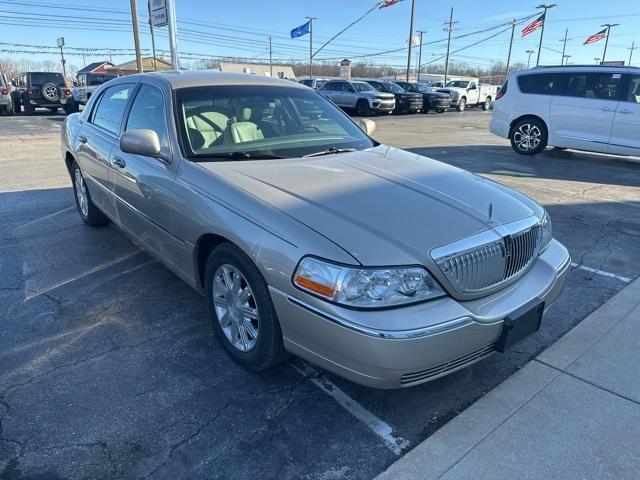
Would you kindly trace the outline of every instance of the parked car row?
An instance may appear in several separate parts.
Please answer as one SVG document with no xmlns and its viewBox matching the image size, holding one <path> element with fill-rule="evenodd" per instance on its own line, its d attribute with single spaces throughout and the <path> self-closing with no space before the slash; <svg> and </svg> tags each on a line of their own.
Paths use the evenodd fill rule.
<svg viewBox="0 0 640 480">
<path fill-rule="evenodd" d="M 351 110 L 361 117 L 375 114 L 427 113 L 432 110 L 440 114 L 452 107 L 462 113 L 468 106 L 476 106 L 486 110 L 490 109 L 499 89 L 498 86 L 482 84 L 476 79 L 462 81 L 458 80 L 447 82 L 445 86 L 440 88 L 433 85 L 417 82 L 394 81 L 379 79 L 337 79 L 305 78 L 299 82 L 316 90 L 342 108 Z"/>
</svg>

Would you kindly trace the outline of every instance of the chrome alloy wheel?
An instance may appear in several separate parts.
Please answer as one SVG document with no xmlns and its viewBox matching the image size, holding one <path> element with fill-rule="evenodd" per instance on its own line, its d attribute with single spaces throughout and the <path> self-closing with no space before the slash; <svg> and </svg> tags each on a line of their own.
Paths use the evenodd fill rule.
<svg viewBox="0 0 640 480">
<path fill-rule="evenodd" d="M 88 195 L 85 183 L 81 172 L 79 168 L 76 168 L 74 173 L 75 187 L 75 191 L 79 207 L 83 217 L 87 217 L 89 212 L 89 203 Z"/>
<path fill-rule="evenodd" d="M 219 323 L 226 337 L 235 348 L 243 352 L 248 352 L 256 346 L 259 333 L 259 314 L 255 297 L 249 284 L 241 272 L 235 266 L 224 264 L 217 268 L 212 286 L 214 306 Z"/>
<path fill-rule="evenodd" d="M 516 144 L 517 148 L 524 152 L 535 150 L 539 145 L 541 141 L 542 133 L 537 126 L 527 123 L 523 123 L 514 133 L 514 143 Z"/>
</svg>

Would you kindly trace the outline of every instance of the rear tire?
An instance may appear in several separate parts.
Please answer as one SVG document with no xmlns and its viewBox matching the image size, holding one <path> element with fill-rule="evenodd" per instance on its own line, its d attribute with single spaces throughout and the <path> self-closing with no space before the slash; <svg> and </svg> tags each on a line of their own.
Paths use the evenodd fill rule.
<svg viewBox="0 0 640 480">
<path fill-rule="evenodd" d="M 487 111 L 490 109 L 491 103 L 491 97 L 487 97 L 482 105 L 482 110 Z"/>
<path fill-rule="evenodd" d="M 108 217 L 96 207 L 92 200 L 81 170 L 78 164 L 74 161 L 71 168 L 71 173 L 75 199 L 77 208 L 81 218 L 86 225 L 93 226 L 100 226 L 108 223 Z"/>
<path fill-rule="evenodd" d="M 366 117 L 371 116 L 371 109 L 368 101 L 364 99 L 359 99 L 356 105 L 356 111 L 358 115 L 359 116 Z"/>
<path fill-rule="evenodd" d="M 35 108 L 33 105 L 32 106 L 28 100 L 24 101 L 23 102 L 23 106 L 24 114 L 27 115 L 33 115 L 35 112 Z"/>
<path fill-rule="evenodd" d="M 76 102 L 72 100 L 69 100 L 63 107 L 66 114 L 69 115 L 78 111 L 79 110 Z"/>
<path fill-rule="evenodd" d="M 235 362 L 252 371 L 262 371 L 283 361 L 287 356 L 279 323 L 266 282 L 258 269 L 247 255 L 230 243 L 224 243 L 213 249 L 208 258 L 205 270 L 205 285 L 207 302 L 213 328 L 219 340 L 228 354 Z"/>
<path fill-rule="evenodd" d="M 548 139 L 548 131 L 546 126 L 542 120 L 535 118 L 524 118 L 515 124 L 512 128 L 510 134 L 510 139 L 512 147 L 516 153 L 523 155 L 534 155 L 540 153 L 546 148 Z"/>
</svg>

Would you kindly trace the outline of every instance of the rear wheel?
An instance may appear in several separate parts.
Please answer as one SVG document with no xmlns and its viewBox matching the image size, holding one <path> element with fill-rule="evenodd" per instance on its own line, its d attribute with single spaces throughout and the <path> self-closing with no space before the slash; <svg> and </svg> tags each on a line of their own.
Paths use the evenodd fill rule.
<svg viewBox="0 0 640 480">
<path fill-rule="evenodd" d="M 96 226 L 108 224 L 108 219 L 95 205 L 92 200 L 87 187 L 81 170 L 78 164 L 74 161 L 71 168 L 72 177 L 76 203 L 78 211 L 84 223 L 91 226 Z"/>
<path fill-rule="evenodd" d="M 35 112 L 35 108 L 28 100 L 24 100 L 23 103 L 24 114 L 27 115 L 33 115 Z"/>
<path fill-rule="evenodd" d="M 264 370 L 280 362 L 286 358 L 280 326 L 274 309 L 266 282 L 251 259 L 235 246 L 228 242 L 215 248 L 209 256 L 205 271 L 205 280 L 206 296 L 214 331 L 228 354 L 240 365 L 253 371 Z"/>
<path fill-rule="evenodd" d="M 67 101 L 67 103 L 63 106 L 64 110 L 67 115 L 77 112 L 79 110 L 77 104 L 74 100 L 71 99 Z"/>
<path fill-rule="evenodd" d="M 356 111 L 359 117 L 360 116 L 366 117 L 371 115 L 371 109 L 368 101 L 364 99 L 359 99 L 356 105 Z"/>
<path fill-rule="evenodd" d="M 482 106 L 482 109 L 485 111 L 489 110 L 491 105 L 491 97 L 487 97 L 484 102 Z"/>
<path fill-rule="evenodd" d="M 546 147 L 548 134 L 546 126 L 542 121 L 536 118 L 525 118 L 514 125 L 511 131 L 510 137 L 512 148 L 518 153 L 524 155 L 534 155 L 543 151 Z"/>
</svg>

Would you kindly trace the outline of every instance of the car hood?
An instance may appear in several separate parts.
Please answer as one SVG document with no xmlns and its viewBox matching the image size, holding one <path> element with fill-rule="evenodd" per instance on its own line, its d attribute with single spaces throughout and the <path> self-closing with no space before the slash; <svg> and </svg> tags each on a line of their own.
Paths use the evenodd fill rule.
<svg viewBox="0 0 640 480">
<path fill-rule="evenodd" d="M 201 164 L 258 198 L 331 240 L 351 254 L 362 265 L 411 264 L 428 262 L 430 250 L 490 228 L 534 215 L 542 216 L 542 209 L 530 199 L 493 182 L 440 162 L 412 153 L 386 146 L 379 146 L 368 150 L 301 159 L 207 163 Z"/>
</svg>

